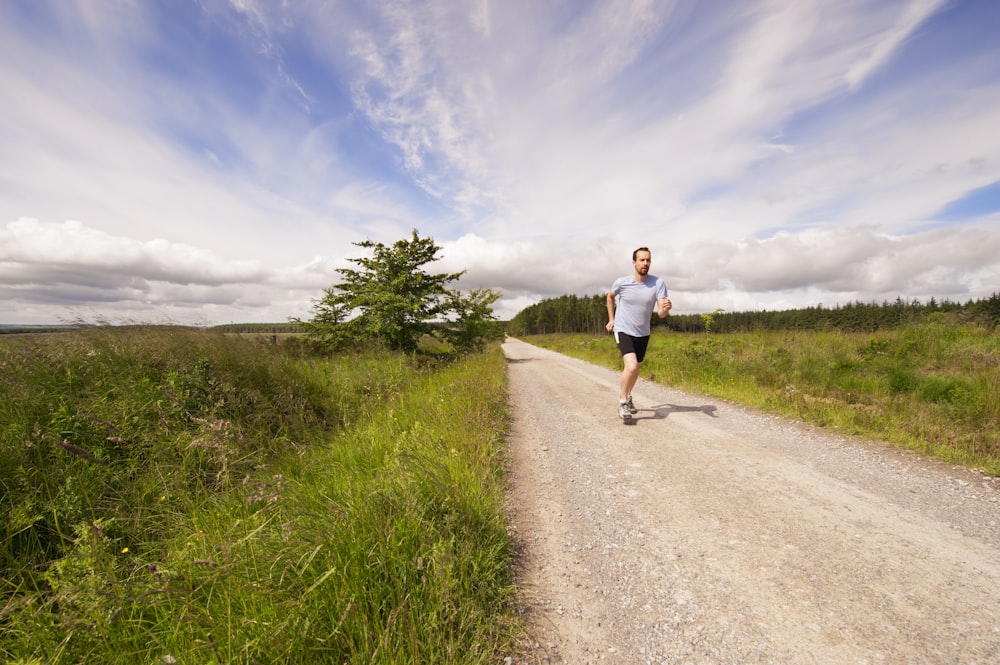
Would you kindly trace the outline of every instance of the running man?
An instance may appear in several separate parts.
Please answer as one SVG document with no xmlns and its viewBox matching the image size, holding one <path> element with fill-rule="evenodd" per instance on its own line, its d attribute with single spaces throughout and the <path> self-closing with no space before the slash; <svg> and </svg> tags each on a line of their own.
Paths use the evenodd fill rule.
<svg viewBox="0 0 1000 665">
<path fill-rule="evenodd" d="M 650 336 L 651 314 L 655 310 L 661 318 L 667 316 L 672 306 L 665 283 L 661 278 L 650 274 L 651 252 L 647 247 L 640 247 L 633 252 L 633 274 L 616 279 L 606 297 L 609 321 L 605 327 L 609 332 L 613 332 L 623 359 L 624 366 L 620 381 L 619 416 L 627 422 L 637 410 L 633 403 L 631 392 L 638 379 L 640 367 L 645 355 Z"/>
</svg>

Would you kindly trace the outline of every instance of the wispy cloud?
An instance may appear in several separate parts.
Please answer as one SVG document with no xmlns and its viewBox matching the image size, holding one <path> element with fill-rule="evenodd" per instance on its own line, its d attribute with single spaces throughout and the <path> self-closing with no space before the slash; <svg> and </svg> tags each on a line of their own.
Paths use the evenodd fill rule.
<svg viewBox="0 0 1000 665">
<path fill-rule="evenodd" d="M 444 246 L 442 270 L 468 269 L 462 284 L 500 288 L 503 316 L 543 296 L 598 293 L 630 268 L 629 255 L 637 244 L 654 248 L 654 270 L 668 279 L 679 311 L 769 307 L 902 297 L 967 299 L 996 290 L 998 217 L 994 198 L 980 194 L 1000 182 L 1000 74 L 995 66 L 1000 50 L 989 28 L 1000 16 L 992 3 L 940 0 L 825 2 L 647 0 L 558 3 L 432 0 L 359 3 L 342 1 L 197 0 L 109 3 L 82 0 L 6 3 L 0 10 L 0 82 L 9 101 L 0 108 L 0 295 L 0 320 L 52 320 L 63 307 L 90 305 L 106 315 L 271 320 L 301 315 L 364 238 L 393 242 L 415 227 Z"/>
</svg>

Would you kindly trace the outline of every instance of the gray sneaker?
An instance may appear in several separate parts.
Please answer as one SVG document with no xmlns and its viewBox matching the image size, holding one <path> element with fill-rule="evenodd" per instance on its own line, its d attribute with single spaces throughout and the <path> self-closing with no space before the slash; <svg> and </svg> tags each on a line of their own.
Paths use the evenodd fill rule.
<svg viewBox="0 0 1000 665">
<path fill-rule="evenodd" d="M 626 402 L 626 406 L 628 407 L 630 413 L 633 414 L 637 413 L 638 409 L 634 406 L 631 394 L 629 395 Z"/>
<path fill-rule="evenodd" d="M 624 420 L 630 420 L 632 413 L 630 410 L 627 402 L 620 402 L 618 411 L 620 417 Z"/>
</svg>

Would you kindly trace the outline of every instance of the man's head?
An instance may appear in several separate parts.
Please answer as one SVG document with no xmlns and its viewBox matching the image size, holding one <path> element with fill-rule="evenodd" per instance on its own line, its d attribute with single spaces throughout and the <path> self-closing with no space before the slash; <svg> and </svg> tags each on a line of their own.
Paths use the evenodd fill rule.
<svg viewBox="0 0 1000 665">
<path fill-rule="evenodd" d="M 633 251 L 633 264 L 637 275 L 644 276 L 648 273 L 651 261 L 651 251 L 646 247 L 641 247 Z"/>
</svg>

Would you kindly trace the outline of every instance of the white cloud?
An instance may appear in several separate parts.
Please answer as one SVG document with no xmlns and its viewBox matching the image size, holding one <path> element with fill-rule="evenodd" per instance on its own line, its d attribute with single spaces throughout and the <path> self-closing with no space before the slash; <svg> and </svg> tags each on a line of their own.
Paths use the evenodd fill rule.
<svg viewBox="0 0 1000 665">
<path fill-rule="evenodd" d="M 31 322 L 23 317 L 41 305 L 58 306 L 53 313 L 60 318 L 74 318 L 66 313 L 67 308 L 90 308 L 99 319 L 134 319 L 140 313 L 154 316 L 159 307 L 171 311 L 182 323 L 203 320 L 202 306 L 209 305 L 240 311 L 273 311 L 279 321 L 300 313 L 312 296 L 331 284 L 334 267 L 320 258 L 277 275 L 256 261 L 227 261 L 207 249 L 155 239 L 143 242 L 89 228 L 79 222 L 47 223 L 32 219 L 20 219 L 0 229 L 0 314 L 15 322 Z"/>
<path fill-rule="evenodd" d="M 855 88 L 862 84 L 866 78 L 879 69 L 887 60 L 891 58 L 920 25 L 946 5 L 946 0 L 917 0 L 906 5 L 901 14 L 889 18 L 887 27 L 882 28 L 870 41 L 858 59 L 851 65 L 845 77 L 849 87 Z"/>
<path fill-rule="evenodd" d="M 729 311 L 808 306 L 822 302 L 827 305 L 914 298 L 925 301 L 931 298 L 960 302 L 994 292 L 1000 279 L 1000 233 L 988 229 L 955 227 L 902 236 L 888 234 L 873 227 L 833 227 L 779 232 L 765 239 L 747 238 L 735 243 L 725 240 L 699 242 L 680 248 L 652 245 L 653 272 L 666 280 L 678 313 L 713 311 L 720 307 Z M 605 293 L 615 278 L 631 271 L 631 248 L 612 242 L 593 243 L 585 239 L 569 238 L 546 246 L 535 243 L 499 243 L 476 237 L 466 237 L 444 247 L 447 270 L 471 266 L 463 281 L 471 288 L 489 284 L 503 289 L 506 298 L 499 304 L 505 313 L 515 314 L 528 301 L 568 294 L 583 296 Z"/>
<path fill-rule="evenodd" d="M 738 290 L 757 293 L 811 288 L 819 288 L 835 293 L 866 293 L 876 295 L 911 295 L 924 298 L 940 293 L 956 296 L 973 292 L 977 277 L 988 271 L 996 272 L 996 257 L 1000 255 L 1000 234 L 974 229 L 943 229 L 903 237 L 887 235 L 870 228 L 853 228 L 841 227 L 792 233 L 782 232 L 768 239 L 743 242 L 729 255 L 724 272 Z"/>
<path fill-rule="evenodd" d="M 215 285 L 230 282 L 259 281 L 266 274 L 257 261 L 222 261 L 210 251 L 159 239 L 141 242 L 88 228 L 79 222 L 71 221 L 60 224 L 47 224 L 31 219 L 22 219 L 8 224 L 0 233 L 0 261 L 7 266 L 18 266 L 17 276 L 26 281 L 43 281 L 36 278 L 50 271 L 71 273 L 77 271 L 108 275 L 126 275 L 175 283 Z"/>
</svg>

